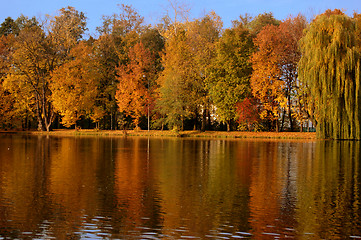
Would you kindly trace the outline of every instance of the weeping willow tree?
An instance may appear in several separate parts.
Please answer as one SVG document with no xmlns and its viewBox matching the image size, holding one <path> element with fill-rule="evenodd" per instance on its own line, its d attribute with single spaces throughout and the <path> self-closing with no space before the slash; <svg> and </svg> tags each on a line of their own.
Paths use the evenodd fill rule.
<svg viewBox="0 0 361 240">
<path fill-rule="evenodd" d="M 315 105 L 316 109 L 317 129 L 317 138 L 348 139 L 361 139 L 360 125 L 361 113 L 360 64 L 360 41 L 358 36 L 359 28 L 359 19 L 357 15 L 353 18 L 350 17 L 337 10 L 332 11 L 328 10 L 324 14 L 317 16 L 315 20 L 310 24 L 300 42 L 302 55 L 299 65 L 299 77 L 301 81 L 308 89 L 311 102 Z"/>
</svg>

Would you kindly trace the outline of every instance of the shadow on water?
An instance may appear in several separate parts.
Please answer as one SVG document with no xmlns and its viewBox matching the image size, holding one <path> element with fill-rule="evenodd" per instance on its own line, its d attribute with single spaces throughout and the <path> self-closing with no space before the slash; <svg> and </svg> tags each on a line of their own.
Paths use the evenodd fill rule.
<svg viewBox="0 0 361 240">
<path fill-rule="evenodd" d="M 84 238 L 99 239 L 107 238 L 128 239 L 150 238 L 154 239 L 195 238 L 222 239 L 243 238 L 268 239 L 289 237 L 323 239 L 356 237 L 361 235 L 360 208 L 360 142 L 344 141 L 323 141 L 311 142 L 186 139 L 86 137 L 68 137 L 12 135 L 0 135 L 0 238 L 80 239 Z"/>
</svg>

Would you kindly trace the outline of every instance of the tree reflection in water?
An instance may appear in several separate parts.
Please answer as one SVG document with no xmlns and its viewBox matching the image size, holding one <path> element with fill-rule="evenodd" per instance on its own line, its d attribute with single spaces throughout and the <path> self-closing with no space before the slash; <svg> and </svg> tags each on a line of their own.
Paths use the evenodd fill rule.
<svg viewBox="0 0 361 240">
<path fill-rule="evenodd" d="M 235 140 L 156 138 L 68 137 L 12 135 L 0 135 L 0 238 L 119 238 L 154 238 L 171 239 L 184 237 L 217 238 L 221 237 L 284 238 L 288 236 L 320 239 L 343 238 L 361 235 L 360 208 L 360 142 L 344 141 L 319 141 L 315 142 L 293 141 Z"/>
</svg>

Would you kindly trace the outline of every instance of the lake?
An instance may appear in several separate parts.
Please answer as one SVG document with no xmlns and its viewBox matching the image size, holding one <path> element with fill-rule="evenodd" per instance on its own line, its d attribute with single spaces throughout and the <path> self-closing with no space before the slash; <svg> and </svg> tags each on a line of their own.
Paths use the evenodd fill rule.
<svg viewBox="0 0 361 240">
<path fill-rule="evenodd" d="M 293 238 L 307 239 L 361 238 L 361 191 L 360 142 L 354 141 L 239 140 L 219 139 L 164 138 L 81 137 L 39 136 L 2 134 L 0 138 L 0 239 L 26 238 L 35 239 L 234 239 L 242 238 L 257 239 Z"/>
</svg>

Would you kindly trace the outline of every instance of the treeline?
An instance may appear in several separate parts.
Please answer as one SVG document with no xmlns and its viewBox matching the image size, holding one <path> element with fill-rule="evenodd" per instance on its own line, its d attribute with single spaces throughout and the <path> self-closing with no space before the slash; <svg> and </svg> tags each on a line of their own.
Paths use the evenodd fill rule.
<svg viewBox="0 0 361 240">
<path fill-rule="evenodd" d="M 349 48 L 359 47 L 357 40 L 342 48 L 352 35 L 355 40 L 360 32 L 349 30 L 356 27 L 361 18 L 356 14 L 351 18 L 338 10 L 328 11 L 308 23 L 304 16 L 290 17 L 282 21 L 275 19 L 272 13 L 263 13 L 253 18 L 248 15 L 242 16 L 233 22 L 232 27 L 225 29 L 219 16 L 212 12 L 199 19 L 189 20 L 185 11 L 174 6 L 174 17 L 165 16 L 158 25 L 146 25 L 142 17 L 131 6 L 121 5 L 117 14 L 104 17 L 102 26 L 97 28 L 97 37 L 85 38 L 86 16 L 72 7 L 60 9 L 57 16 L 39 19 L 22 16 L 15 20 L 9 17 L 0 26 L 0 129 L 39 129 L 47 132 L 53 128 L 70 127 L 109 129 L 145 129 L 150 118 L 150 129 L 172 129 L 273 131 L 301 131 L 310 126 L 327 125 L 327 108 L 337 107 L 330 104 L 332 98 L 342 98 L 340 94 L 334 97 L 330 93 L 324 94 L 323 90 L 329 88 L 327 81 L 335 77 L 346 82 L 336 90 L 349 92 L 353 80 L 359 90 L 359 55 L 349 52 Z M 322 54 L 332 50 L 327 46 L 318 46 L 320 38 L 345 52 L 344 58 L 332 53 L 328 56 Z M 346 29 L 338 28 L 339 22 L 349 21 L 352 26 Z M 353 68 L 349 65 L 337 66 L 338 62 L 344 63 L 345 59 L 358 67 Z M 316 81 L 320 72 L 326 77 L 323 84 Z M 325 66 L 315 63 L 327 61 L 333 62 Z M 354 111 L 347 102 L 348 111 Z M 345 114 L 335 110 L 332 114 Z M 338 103 L 337 108 L 343 108 L 342 103 Z M 327 25 L 321 21 L 332 22 Z"/>
</svg>

